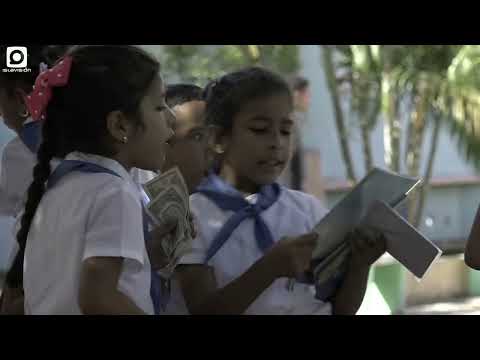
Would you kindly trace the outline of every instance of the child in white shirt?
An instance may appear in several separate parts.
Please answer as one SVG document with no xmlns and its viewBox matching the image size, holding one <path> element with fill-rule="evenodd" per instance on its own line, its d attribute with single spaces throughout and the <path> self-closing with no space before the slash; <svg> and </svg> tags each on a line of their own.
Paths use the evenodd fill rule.
<svg viewBox="0 0 480 360">
<path fill-rule="evenodd" d="M 312 286 L 297 282 L 291 290 L 288 285 L 291 278 L 300 278 L 310 268 L 312 252 L 317 241 L 323 241 L 310 231 L 328 211 L 312 196 L 280 186 L 275 183 L 288 162 L 294 124 L 291 115 L 293 110 L 291 93 L 287 84 L 278 76 L 264 69 L 253 67 L 226 75 L 207 88 L 206 124 L 216 126 L 216 149 L 220 159 L 220 165 L 191 198 L 191 206 L 196 222 L 198 235 L 193 244 L 193 251 L 181 258 L 181 266 L 175 271 L 180 287 L 173 289 L 173 302 L 181 309 L 184 299 L 190 314 L 353 314 L 358 310 L 364 296 L 370 266 L 386 250 L 383 237 L 362 234 L 354 236 L 352 253 L 347 272 L 333 295 L 327 298 L 317 295 L 321 300 L 317 300 Z"/>
<path fill-rule="evenodd" d="M 25 312 L 29 314 L 153 314 L 155 306 L 153 283 L 151 279 L 152 268 L 147 251 L 145 223 L 138 189 L 128 172 L 134 167 L 152 171 L 163 167 L 168 140 L 172 137 L 171 125 L 173 117 L 165 102 L 165 90 L 159 74 L 159 63 L 134 46 L 81 46 L 71 49 L 54 67 L 37 78 L 34 89 L 26 104 L 35 121 L 42 121 L 42 142 L 38 150 L 38 159 L 17 238 L 21 248 L 6 278 L 10 287 L 25 288 Z M 52 171 L 50 164 L 52 158 L 65 159 Z"/>
</svg>

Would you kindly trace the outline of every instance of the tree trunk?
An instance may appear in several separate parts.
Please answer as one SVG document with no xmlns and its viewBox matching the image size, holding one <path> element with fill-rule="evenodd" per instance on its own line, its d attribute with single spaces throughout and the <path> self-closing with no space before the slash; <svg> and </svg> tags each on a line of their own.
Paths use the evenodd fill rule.
<svg viewBox="0 0 480 360">
<path fill-rule="evenodd" d="M 410 130 L 407 149 L 407 170 L 409 175 L 413 177 L 418 177 L 420 169 L 421 151 L 422 149 L 427 112 L 429 101 L 428 94 L 423 91 L 418 93 L 414 101 L 414 106 L 409 126 Z M 408 204 L 408 216 L 409 222 L 414 223 L 417 217 L 419 201 L 418 200 L 418 189 L 412 192 L 409 198 Z"/>
<path fill-rule="evenodd" d="M 373 155 L 371 147 L 371 139 L 370 134 L 375 125 L 380 111 L 381 97 L 381 91 L 380 86 L 376 89 L 369 86 L 368 89 L 369 98 L 367 100 L 367 105 L 373 102 L 372 106 L 366 106 L 364 109 L 364 114 L 361 114 L 360 122 L 361 126 L 361 130 L 362 142 L 366 172 L 368 173 L 372 170 L 374 166 Z"/>
<path fill-rule="evenodd" d="M 373 167 L 373 157 L 371 147 L 371 142 L 370 135 L 371 127 L 369 123 L 370 120 L 369 115 L 369 105 L 370 87 L 367 82 L 366 86 L 360 86 L 360 93 L 356 94 L 358 101 L 357 113 L 359 121 L 360 132 L 361 136 L 365 170 L 368 174 Z"/>
<path fill-rule="evenodd" d="M 388 76 L 385 76 L 385 81 L 384 86 L 387 88 L 383 89 L 385 98 L 384 100 L 386 109 L 385 113 L 386 117 L 386 121 L 384 125 L 384 130 L 385 162 L 388 168 L 393 171 L 399 173 L 400 171 L 400 141 L 401 133 L 399 113 L 399 94 L 396 87 Z"/>
<path fill-rule="evenodd" d="M 364 94 L 359 94 L 364 99 L 363 103 L 360 107 L 361 113 L 360 115 L 361 133 L 365 166 L 366 173 L 368 173 L 373 169 L 374 164 L 371 146 L 371 139 L 370 134 L 376 124 L 381 108 L 381 95 L 382 75 L 380 70 L 375 62 L 370 44 L 365 46 L 369 72 L 365 78 L 366 82 Z"/>
<path fill-rule="evenodd" d="M 258 45 L 239 45 L 238 47 L 241 51 L 247 61 L 248 65 L 259 65 L 257 64 L 261 62 L 261 53 Z M 252 50 L 251 46 L 255 47 L 255 51 L 259 53 L 257 57 Z"/>
<path fill-rule="evenodd" d="M 339 138 L 343 160 L 346 167 L 347 177 L 351 182 L 356 183 L 356 177 L 354 172 L 353 163 L 351 158 L 344 117 L 343 111 L 341 107 L 336 80 L 335 68 L 333 63 L 332 52 L 328 46 L 321 46 L 323 58 L 323 67 L 326 78 L 329 91 L 333 105 L 337 132 Z"/>
<path fill-rule="evenodd" d="M 370 139 L 370 130 L 367 126 L 366 121 L 365 119 L 360 119 L 361 125 L 361 130 L 362 146 L 364 158 L 364 162 L 366 173 L 369 173 L 373 168 L 373 159 L 371 146 Z"/>
<path fill-rule="evenodd" d="M 426 196 L 430 189 L 430 181 L 432 176 L 433 168 L 434 161 L 437 148 L 441 125 L 441 120 L 439 114 L 435 113 L 434 118 L 434 127 L 431 140 L 431 147 L 430 152 L 428 158 L 427 168 L 425 173 L 423 185 L 419 191 L 419 198 L 417 214 L 415 220 L 414 225 L 417 229 L 423 216 L 423 214 Z"/>
<path fill-rule="evenodd" d="M 357 81 L 351 81 L 352 93 L 352 107 L 358 118 L 358 123 L 360 131 L 362 151 L 364 160 L 364 168 L 367 174 L 373 167 L 373 159 L 370 141 L 370 132 L 371 130 L 369 124 L 369 97 L 370 87 L 367 82 Z"/>
</svg>

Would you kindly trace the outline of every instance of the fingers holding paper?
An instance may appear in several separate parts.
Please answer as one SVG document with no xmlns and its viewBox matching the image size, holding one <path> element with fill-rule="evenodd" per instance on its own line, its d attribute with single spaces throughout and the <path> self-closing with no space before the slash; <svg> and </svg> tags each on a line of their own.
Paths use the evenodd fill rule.
<svg viewBox="0 0 480 360">
<path fill-rule="evenodd" d="M 386 240 L 384 235 L 377 230 L 370 227 L 359 227 L 352 232 L 349 239 L 351 244 L 352 252 L 351 262 L 356 266 L 370 267 L 374 263 L 386 252 Z"/>
</svg>

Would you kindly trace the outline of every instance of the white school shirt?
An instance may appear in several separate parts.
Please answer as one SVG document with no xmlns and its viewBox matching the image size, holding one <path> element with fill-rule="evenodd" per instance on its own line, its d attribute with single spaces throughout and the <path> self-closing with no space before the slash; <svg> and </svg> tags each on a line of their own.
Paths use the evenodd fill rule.
<svg viewBox="0 0 480 360">
<path fill-rule="evenodd" d="M 140 308 L 148 314 L 154 314 L 153 305 L 150 296 L 150 264 L 144 241 L 142 211 L 138 189 L 128 172 L 117 162 L 109 158 L 77 152 L 73 152 L 66 157 L 67 160 L 81 160 L 100 165 L 117 173 L 122 178 L 104 173 L 89 173 L 73 172 L 65 176 L 50 190 L 45 193 L 37 210 L 30 229 L 26 248 L 24 270 L 25 312 L 29 314 L 82 314 L 78 302 L 80 273 L 82 261 L 92 257 L 119 257 L 124 258 L 123 266 L 117 288 L 126 295 Z"/>
<path fill-rule="evenodd" d="M 20 227 L 21 217 L 24 210 L 24 206 L 26 198 L 26 192 L 25 194 L 25 199 L 21 201 L 22 208 L 16 216 L 16 220 L 14 224 L 12 232 L 13 240 L 13 246 L 10 252 L 7 263 L 7 269 L 9 269 L 19 249 L 18 244 L 16 240 L 16 235 Z M 153 172 L 135 168 L 131 168 L 130 174 L 133 180 L 138 186 L 140 191 L 142 191 L 141 185 L 146 183 L 151 180 L 157 175 Z M 53 171 L 60 162 L 61 160 L 57 158 L 53 158 L 51 162 L 51 170 Z M 30 183 L 26 186 L 28 187 Z"/>
<path fill-rule="evenodd" d="M 140 194 L 141 201 L 146 205 L 150 200 L 148 196 L 145 192 L 142 186 L 148 182 L 156 177 L 157 175 L 155 172 L 141 169 L 137 168 L 132 168 L 130 171 L 130 175 L 134 183 L 135 183 Z M 149 224 L 149 228 L 150 230 L 150 226 Z"/>
<path fill-rule="evenodd" d="M 281 187 L 281 193 L 278 200 L 269 208 L 261 213 L 261 216 L 272 233 L 274 241 L 278 241 L 285 237 L 299 236 L 311 231 L 314 227 L 328 212 L 316 198 L 311 195 Z M 264 314 L 291 315 L 310 314 L 327 315 L 331 314 L 331 304 L 315 299 L 314 287 L 296 282 L 293 291 L 287 291 L 287 278 L 281 278 L 276 280 L 250 305 L 244 314 Z M 257 261 L 264 255 L 258 248 L 254 232 L 254 222 L 253 218 L 248 218 L 237 227 L 219 251 L 209 260 L 208 265 L 213 267 L 219 289 L 224 287 L 244 273 Z M 198 237 L 194 239 L 192 251 L 180 260 L 180 264 L 203 264 L 208 250 L 214 238 L 224 224 L 234 213 L 233 211 L 223 211 L 200 192 L 191 196 L 191 209 L 194 216 Z M 187 314 L 184 298 L 177 282 L 172 281 L 172 298 L 167 310 L 169 314 Z M 254 194 L 245 199 L 251 203 L 255 203 L 258 195 Z"/>
<path fill-rule="evenodd" d="M 142 185 L 148 182 L 157 176 L 156 172 L 135 168 L 130 169 L 130 174 L 134 182 L 139 185 Z"/>
<path fill-rule="evenodd" d="M 5 145 L 2 154 L 0 166 L 0 216 L 9 216 L 16 217 L 23 207 L 27 190 L 32 181 L 33 175 L 33 168 L 37 163 L 36 155 L 31 152 L 21 140 L 18 136 Z"/>
<path fill-rule="evenodd" d="M 10 269 L 11 266 L 19 250 L 19 246 L 17 240 L 16 241 L 17 234 L 20 229 L 21 225 L 21 220 L 24 210 L 25 203 L 27 198 L 27 194 L 28 186 L 30 186 L 30 182 L 25 191 L 25 196 L 21 203 L 22 208 L 18 212 L 16 216 L 15 221 L 11 233 L 12 239 L 13 237 L 12 243 L 13 245 L 8 258 L 7 263 L 6 269 Z M 50 163 L 51 171 L 52 171 L 57 167 L 61 160 L 61 159 L 57 158 L 53 158 Z M 32 178 L 33 181 L 33 175 Z M 33 173 L 33 168 L 32 171 Z"/>
<path fill-rule="evenodd" d="M 11 230 L 7 234 L 12 238 L 3 240 L 13 244 L 13 248 L 10 250 L 10 254 L 7 261 L 7 269 L 9 268 L 18 250 L 18 246 L 15 239 L 16 230 L 19 224 L 20 218 L 19 216 L 24 206 L 26 198 L 26 192 L 32 181 L 33 175 L 33 169 L 37 162 L 36 155 L 32 153 L 18 136 L 5 145 L 2 152 L 0 166 L 0 216 L 12 217 L 16 220 Z"/>
<path fill-rule="evenodd" d="M 24 205 L 25 205 L 26 198 L 21 203 L 23 206 L 16 216 L 15 222 L 12 231 L 12 235 L 13 239 L 12 243 L 13 245 L 7 260 L 7 265 L 6 269 L 10 269 L 11 266 L 19 249 L 17 241 L 17 234 L 20 229 L 22 216 L 23 212 L 25 209 Z M 145 196 L 142 189 L 141 185 L 146 183 L 153 179 L 157 175 L 152 171 L 145 170 L 134 168 L 130 169 L 130 175 L 137 186 L 138 186 L 141 196 Z M 52 173 L 61 161 L 62 160 L 58 158 L 53 158 L 50 165 Z"/>
</svg>

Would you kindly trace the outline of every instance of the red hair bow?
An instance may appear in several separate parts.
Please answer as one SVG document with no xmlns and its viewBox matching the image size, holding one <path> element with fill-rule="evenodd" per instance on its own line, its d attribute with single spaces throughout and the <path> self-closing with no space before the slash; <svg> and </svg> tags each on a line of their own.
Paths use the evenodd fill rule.
<svg viewBox="0 0 480 360">
<path fill-rule="evenodd" d="M 28 110 L 33 120 L 36 121 L 45 119 L 45 112 L 52 95 L 52 87 L 60 87 L 64 86 L 68 83 L 72 61 L 72 56 L 67 56 L 62 59 L 52 68 L 44 71 L 40 74 L 38 76 L 33 87 L 33 91 L 25 97 L 25 102 Z"/>
</svg>

